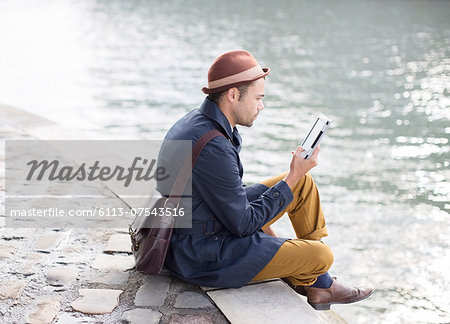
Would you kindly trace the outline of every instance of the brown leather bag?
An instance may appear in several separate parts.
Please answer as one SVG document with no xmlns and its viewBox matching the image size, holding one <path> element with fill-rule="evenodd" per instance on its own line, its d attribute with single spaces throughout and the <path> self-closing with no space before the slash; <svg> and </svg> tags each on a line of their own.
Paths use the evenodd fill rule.
<svg viewBox="0 0 450 324">
<path fill-rule="evenodd" d="M 172 235 L 174 224 L 174 216 L 171 214 L 167 216 L 160 216 L 148 215 L 142 213 L 135 218 L 129 229 L 129 233 L 131 237 L 132 249 L 135 259 L 135 268 L 142 273 L 153 275 L 160 273 L 163 267 L 165 258 L 167 253 Z M 177 177 L 169 197 L 163 196 L 156 188 L 145 206 L 149 210 L 163 208 L 167 207 L 171 209 L 178 207 L 179 201 L 183 193 L 192 170 L 202 150 L 209 141 L 218 136 L 224 136 L 219 130 L 211 130 L 205 134 L 197 141 L 192 150 L 192 159 L 186 159 Z"/>
</svg>

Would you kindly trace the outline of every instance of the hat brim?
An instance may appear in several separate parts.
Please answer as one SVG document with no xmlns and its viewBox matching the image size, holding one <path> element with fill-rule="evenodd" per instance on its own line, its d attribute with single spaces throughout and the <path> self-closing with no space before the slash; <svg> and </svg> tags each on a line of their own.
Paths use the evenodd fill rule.
<svg viewBox="0 0 450 324">
<path fill-rule="evenodd" d="M 237 82 L 224 85 L 220 87 L 214 88 L 203 87 L 202 90 L 205 94 L 210 94 L 224 91 L 233 87 L 238 87 L 247 83 L 255 81 L 266 76 L 270 73 L 270 68 L 267 67 L 263 68 L 262 67 L 263 73 L 253 78 L 248 80 L 244 80 Z"/>
</svg>

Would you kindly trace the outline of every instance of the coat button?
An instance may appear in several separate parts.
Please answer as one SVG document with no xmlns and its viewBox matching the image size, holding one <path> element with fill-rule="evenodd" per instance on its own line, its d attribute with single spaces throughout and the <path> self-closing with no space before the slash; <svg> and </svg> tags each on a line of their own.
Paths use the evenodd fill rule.
<svg viewBox="0 0 450 324">
<path fill-rule="evenodd" d="M 274 199 L 275 198 L 279 197 L 279 192 L 275 192 L 273 195 Z"/>
<path fill-rule="evenodd" d="M 217 241 L 219 239 L 218 236 L 214 235 L 213 237 L 212 235 L 212 240 Z"/>
</svg>

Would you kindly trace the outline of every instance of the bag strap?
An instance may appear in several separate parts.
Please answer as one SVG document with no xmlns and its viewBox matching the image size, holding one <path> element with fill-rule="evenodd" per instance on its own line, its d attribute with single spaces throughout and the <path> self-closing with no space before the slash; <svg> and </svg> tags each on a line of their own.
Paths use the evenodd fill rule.
<svg viewBox="0 0 450 324">
<path fill-rule="evenodd" d="M 191 172 L 194 167 L 201 152 L 208 142 L 216 137 L 220 136 L 224 136 L 219 130 L 215 129 L 208 132 L 201 137 L 195 144 L 192 149 L 192 159 L 186 158 L 180 171 L 177 177 L 168 199 L 172 204 L 177 205 L 184 191 Z"/>
</svg>

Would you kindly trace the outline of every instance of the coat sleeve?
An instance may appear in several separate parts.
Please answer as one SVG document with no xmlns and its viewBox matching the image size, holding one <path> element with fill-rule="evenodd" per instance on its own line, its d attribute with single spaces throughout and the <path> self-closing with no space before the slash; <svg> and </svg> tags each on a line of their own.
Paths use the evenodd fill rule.
<svg viewBox="0 0 450 324">
<path fill-rule="evenodd" d="M 242 237 L 251 235 L 257 231 L 280 212 L 292 201 L 293 197 L 291 190 L 285 182 L 281 181 L 267 190 L 255 200 L 249 202 L 246 192 L 243 186 L 239 170 L 239 162 L 237 153 L 232 146 L 226 139 L 220 137 L 209 142 L 202 152 L 193 171 L 193 190 L 200 194 L 204 203 L 215 213 L 215 217 L 235 236 Z"/>
<path fill-rule="evenodd" d="M 269 187 L 268 187 L 263 184 L 259 183 L 254 183 L 256 184 L 248 185 L 249 186 L 245 185 L 243 187 L 246 193 L 247 197 L 247 198 L 250 202 L 259 198 L 260 195 L 266 191 Z"/>
</svg>

